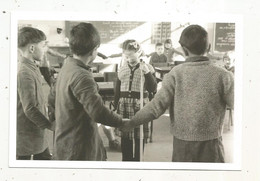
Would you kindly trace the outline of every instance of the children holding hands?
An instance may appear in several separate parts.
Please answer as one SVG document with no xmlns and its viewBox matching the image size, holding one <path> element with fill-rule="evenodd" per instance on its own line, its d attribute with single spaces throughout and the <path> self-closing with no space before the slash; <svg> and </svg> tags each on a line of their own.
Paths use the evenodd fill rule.
<svg viewBox="0 0 260 181">
<path fill-rule="evenodd" d="M 175 67 L 165 76 L 162 83 L 162 87 L 157 93 L 152 101 L 147 104 L 144 108 L 135 114 L 131 119 L 121 130 L 126 131 L 141 124 L 144 124 L 158 118 L 169 108 L 171 123 L 173 131 L 173 147 L 172 162 L 224 162 L 224 148 L 222 142 L 222 132 L 226 107 L 228 106 L 233 109 L 234 105 L 234 78 L 232 73 L 224 69 L 213 64 L 206 55 L 209 46 L 208 39 L 208 34 L 205 29 L 198 25 L 191 25 L 184 29 L 179 40 L 186 57 L 185 63 Z"/>
</svg>

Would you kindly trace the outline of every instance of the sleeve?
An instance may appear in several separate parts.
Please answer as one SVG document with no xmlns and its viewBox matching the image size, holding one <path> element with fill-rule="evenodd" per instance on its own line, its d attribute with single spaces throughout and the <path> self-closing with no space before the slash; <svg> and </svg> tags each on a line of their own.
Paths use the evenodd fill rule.
<svg viewBox="0 0 260 181">
<path fill-rule="evenodd" d="M 105 55 L 99 52 L 98 51 L 97 55 L 102 58 L 105 59 L 109 58 Z"/>
<path fill-rule="evenodd" d="M 137 112 L 135 116 L 132 118 L 132 122 L 134 126 L 137 126 L 148 122 L 158 118 L 162 115 L 174 100 L 174 91 L 175 87 L 174 76 L 169 73 L 170 74 L 165 75 L 165 76 L 162 83 L 162 87 L 156 94 L 154 98 L 152 101 L 145 105 L 144 108 Z"/>
<path fill-rule="evenodd" d="M 117 79 L 114 92 L 114 105 L 115 109 L 117 109 L 119 100 L 120 98 L 120 90 L 121 82 L 118 77 Z"/>
<path fill-rule="evenodd" d="M 55 91 L 56 85 L 56 80 L 51 87 L 50 90 L 48 97 L 48 115 L 51 122 L 53 122 L 55 119 L 55 104 L 56 90 Z"/>
<path fill-rule="evenodd" d="M 122 53 L 117 53 L 119 54 L 113 54 L 108 57 L 110 58 L 114 58 L 123 56 L 122 55 Z"/>
<path fill-rule="evenodd" d="M 78 100 L 83 106 L 86 112 L 91 118 L 93 120 L 99 123 L 110 126 L 117 127 L 121 126 L 122 122 L 122 118 L 121 117 L 110 110 L 105 106 L 101 96 L 98 94 L 98 90 L 97 89 L 96 84 L 92 76 L 90 75 L 80 74 L 82 75 L 75 76 L 77 77 L 75 81 L 71 84 L 71 88 L 73 93 Z"/>
<path fill-rule="evenodd" d="M 39 127 L 43 129 L 47 128 L 50 129 L 52 128 L 51 124 L 47 118 L 43 115 L 37 107 L 38 102 L 36 99 L 36 93 L 35 78 L 28 72 L 24 72 L 26 71 L 18 73 L 17 81 L 18 79 L 18 83 L 17 88 L 19 97 L 25 114 L 31 121 Z"/>
<path fill-rule="evenodd" d="M 225 76 L 223 81 L 224 87 L 224 99 L 227 105 L 232 109 L 234 109 L 234 78 L 232 73 L 231 72 L 227 72 L 227 76 Z"/>
<path fill-rule="evenodd" d="M 157 89 L 157 82 L 155 76 L 154 77 L 150 71 L 149 73 L 145 74 L 144 73 L 145 79 L 145 87 L 148 92 L 155 92 Z"/>
</svg>

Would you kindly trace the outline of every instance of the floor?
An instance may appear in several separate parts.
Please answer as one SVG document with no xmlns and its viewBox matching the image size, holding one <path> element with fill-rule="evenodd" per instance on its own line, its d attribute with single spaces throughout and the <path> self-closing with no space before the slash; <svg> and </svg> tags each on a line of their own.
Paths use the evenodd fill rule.
<svg viewBox="0 0 260 181">
<path fill-rule="evenodd" d="M 164 114 L 158 119 L 153 121 L 153 142 L 151 143 L 148 142 L 145 146 L 144 154 L 143 157 L 143 161 L 146 162 L 170 162 L 172 158 L 172 145 L 173 137 L 170 131 L 170 122 L 168 114 Z M 233 126 L 228 127 L 229 113 L 227 110 L 225 121 L 223 133 L 223 143 L 225 150 L 225 161 L 228 163 L 232 163 L 233 157 Z M 120 152 L 113 151 L 109 149 L 108 142 L 108 140 L 104 134 L 102 129 L 100 129 L 100 133 L 102 137 L 105 146 L 107 150 L 108 160 L 109 161 L 121 161 L 122 157 Z"/>
</svg>

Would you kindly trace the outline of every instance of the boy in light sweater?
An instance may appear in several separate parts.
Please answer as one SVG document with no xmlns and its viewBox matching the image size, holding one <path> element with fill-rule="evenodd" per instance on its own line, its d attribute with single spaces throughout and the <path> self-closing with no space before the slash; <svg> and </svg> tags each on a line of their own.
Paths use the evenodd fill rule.
<svg viewBox="0 0 260 181">
<path fill-rule="evenodd" d="M 208 57 L 204 56 L 207 52 L 209 46 L 208 39 L 208 34 L 205 29 L 198 25 L 191 25 L 184 29 L 182 33 L 179 41 L 185 53 L 186 61 L 184 64 L 175 67 L 163 78 L 162 87 L 151 102 L 146 105 L 142 110 L 138 112 L 124 128 L 125 130 L 158 118 L 169 108 L 170 115 L 173 131 L 173 147 L 172 162 L 224 162 L 224 150 L 222 142 L 222 132 L 226 107 L 228 106 L 233 109 L 234 103 L 234 79 L 232 74 L 226 70 L 216 66 L 210 61 Z"/>
</svg>

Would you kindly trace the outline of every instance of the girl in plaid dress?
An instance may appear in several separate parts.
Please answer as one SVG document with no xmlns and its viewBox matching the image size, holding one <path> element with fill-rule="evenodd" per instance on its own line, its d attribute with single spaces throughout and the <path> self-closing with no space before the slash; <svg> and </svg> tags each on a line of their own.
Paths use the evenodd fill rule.
<svg viewBox="0 0 260 181">
<path fill-rule="evenodd" d="M 154 92 L 157 87 L 157 83 L 155 77 L 151 74 L 154 73 L 154 68 L 150 65 L 140 61 L 143 53 L 141 49 L 139 44 L 134 40 L 126 40 L 123 44 L 122 48 L 123 50 L 123 58 L 126 62 L 119 70 L 115 93 L 115 107 L 117 107 L 117 112 L 125 118 L 131 119 L 140 109 L 140 97 L 141 75 L 141 69 L 144 75 L 144 79 L 142 83 L 144 86 L 143 100 L 144 104 L 149 101 L 148 92 Z M 128 132 L 121 132 L 121 137 L 122 159 L 124 161 L 140 161 L 140 128 L 139 126 Z M 148 124 L 144 124 L 144 139 L 147 139 L 149 135 L 149 131 Z"/>
</svg>

